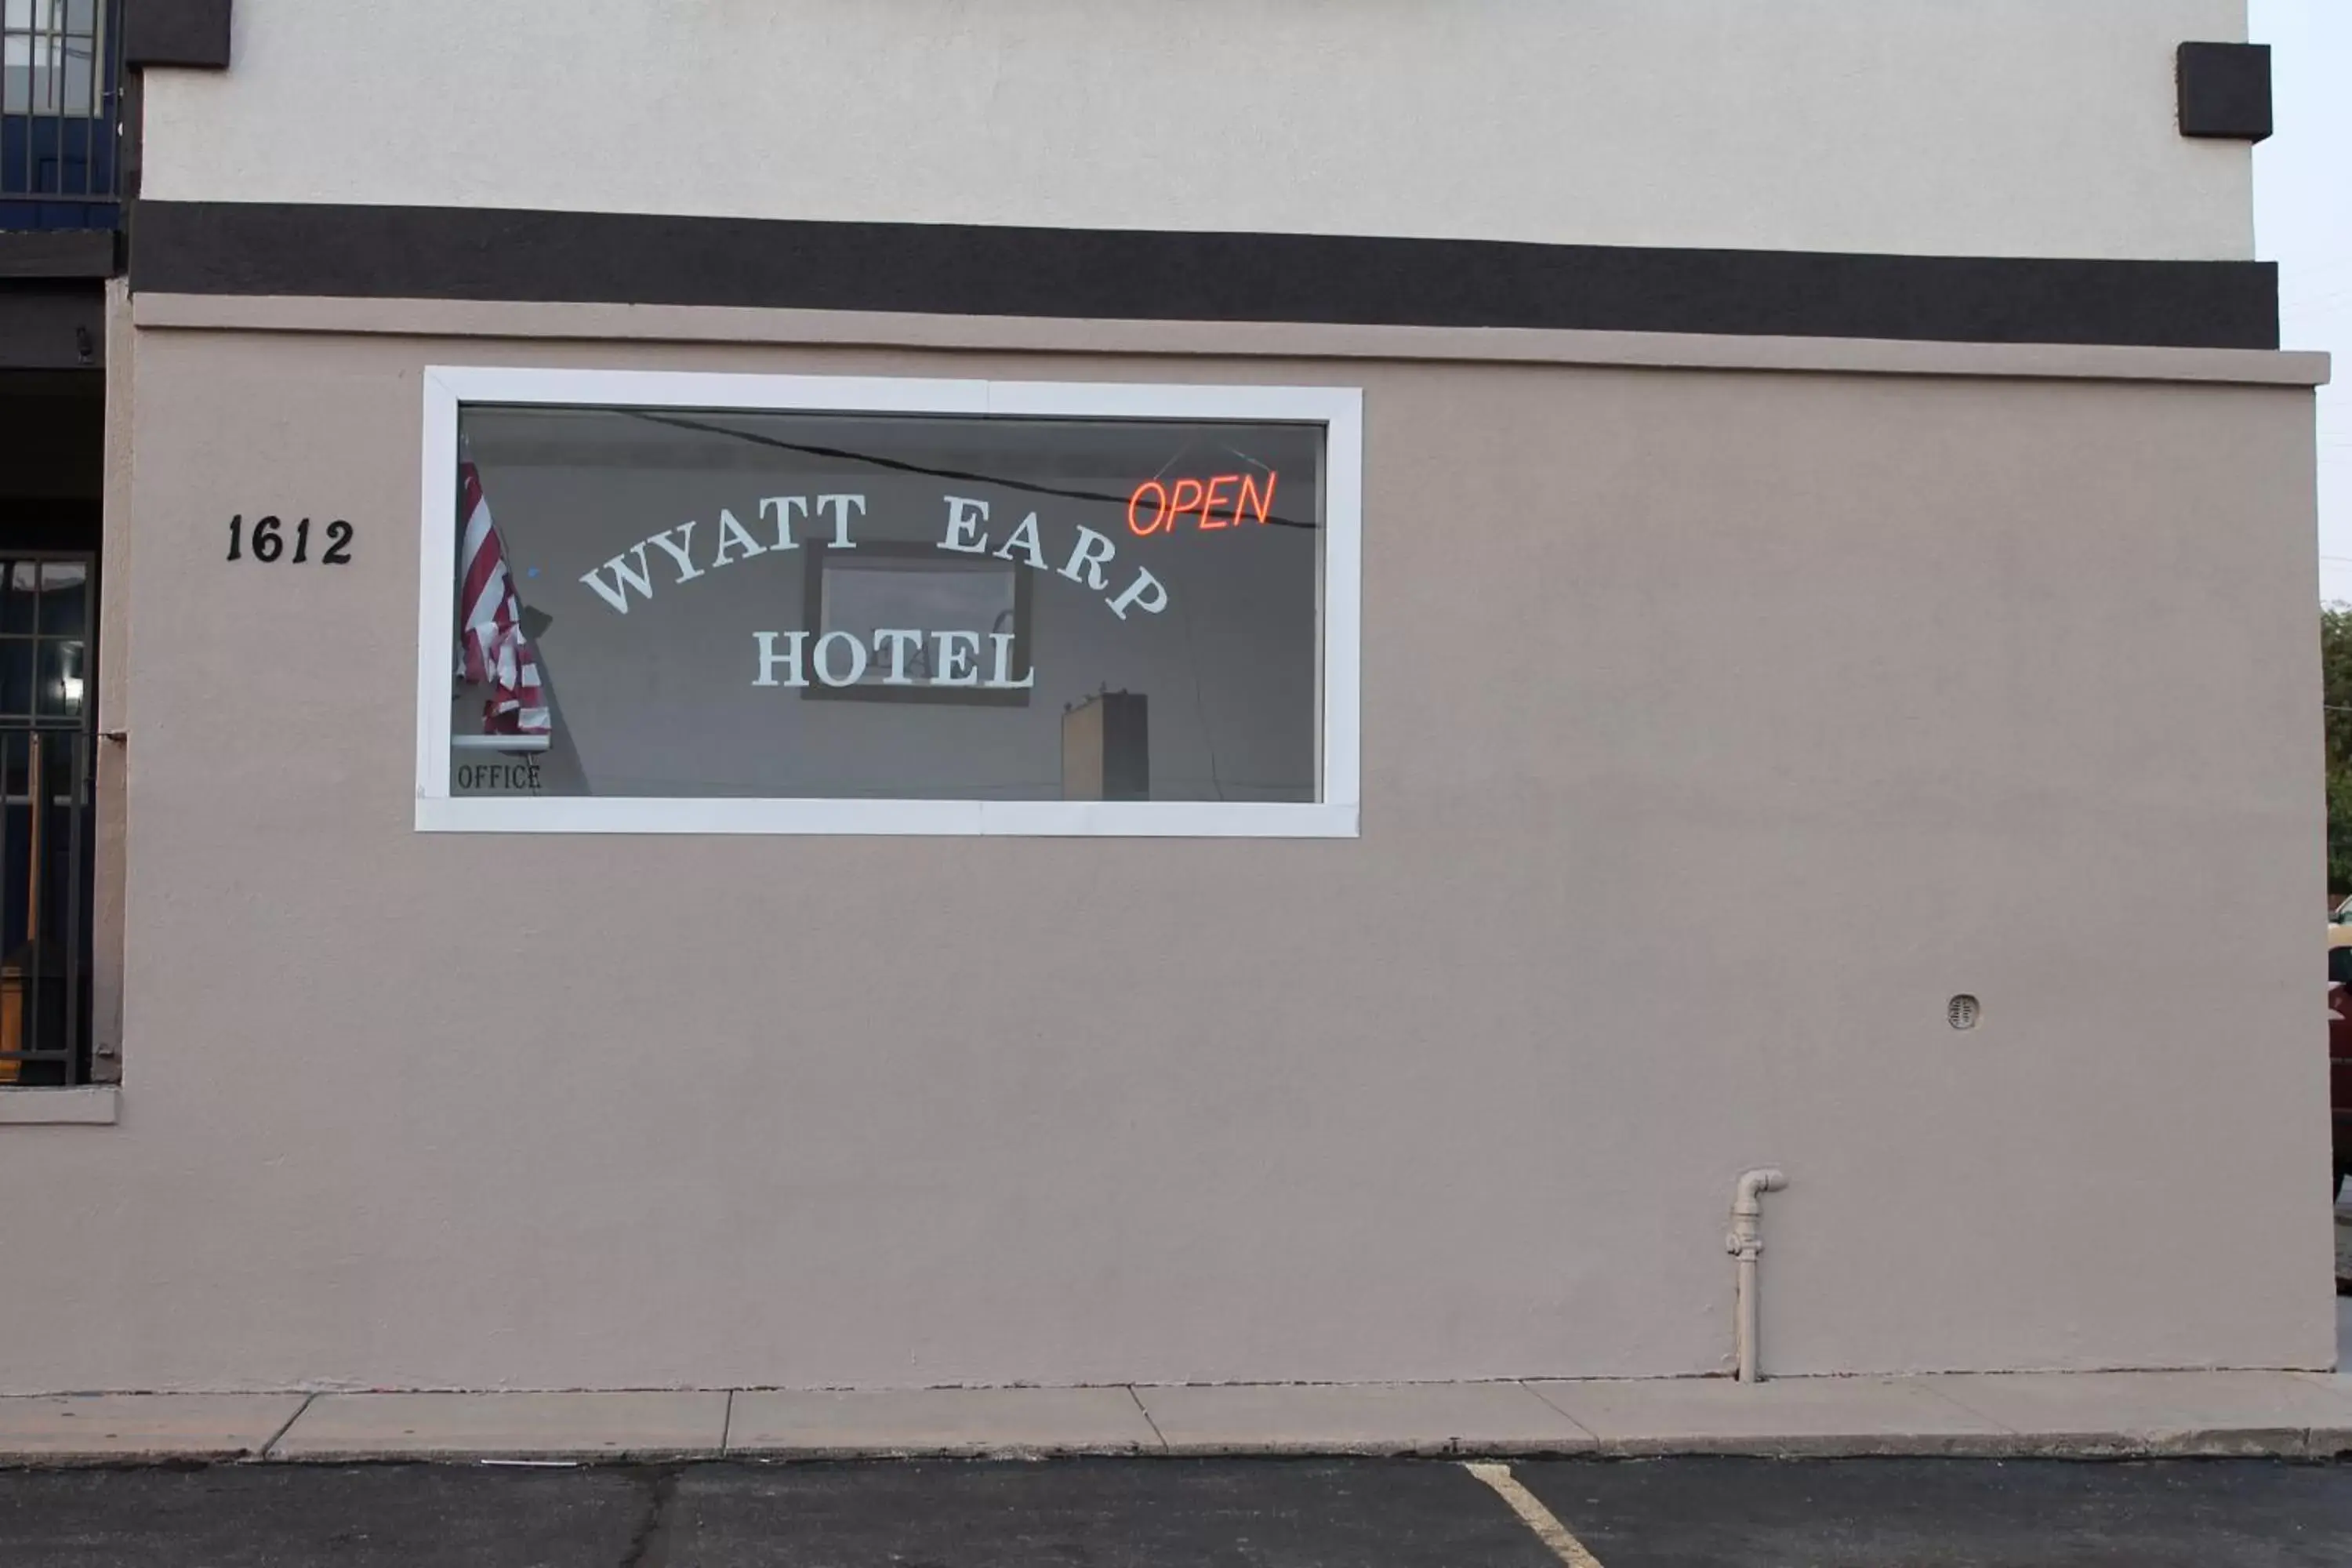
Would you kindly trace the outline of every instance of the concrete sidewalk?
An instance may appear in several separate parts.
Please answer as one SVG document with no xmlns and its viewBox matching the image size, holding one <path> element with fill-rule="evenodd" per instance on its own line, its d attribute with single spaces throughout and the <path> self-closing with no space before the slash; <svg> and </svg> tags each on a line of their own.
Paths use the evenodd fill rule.
<svg viewBox="0 0 2352 1568">
<path fill-rule="evenodd" d="M 2183 1372 L 1783 1379 L 1745 1388 L 1725 1379 L 1353 1385 L 1037 1388 L 878 1392 L 716 1392 L 93 1395 L 0 1398 L 0 1463 L 26 1464 L 200 1460 L 338 1461 L 362 1459 L 565 1460 L 1104 1454 L 1598 1455 L 2336 1456 L 2352 1454 L 2352 1376 L 2319 1373 Z"/>
</svg>

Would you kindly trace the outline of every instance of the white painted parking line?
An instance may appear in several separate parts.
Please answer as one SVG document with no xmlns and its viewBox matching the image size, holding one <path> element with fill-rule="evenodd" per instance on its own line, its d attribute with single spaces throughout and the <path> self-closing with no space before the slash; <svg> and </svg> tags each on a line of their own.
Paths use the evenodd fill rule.
<svg viewBox="0 0 2352 1568">
<path fill-rule="evenodd" d="M 1465 1469 L 1497 1493 L 1509 1507 L 1569 1568 L 1603 1568 L 1600 1562 L 1539 1500 L 1516 1479 L 1507 1464 L 1493 1462 L 1465 1462 Z"/>
</svg>

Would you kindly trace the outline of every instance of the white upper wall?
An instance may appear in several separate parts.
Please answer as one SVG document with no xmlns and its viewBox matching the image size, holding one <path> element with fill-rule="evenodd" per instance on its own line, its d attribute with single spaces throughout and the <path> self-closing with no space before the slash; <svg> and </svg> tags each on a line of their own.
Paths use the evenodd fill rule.
<svg viewBox="0 0 2352 1568">
<path fill-rule="evenodd" d="M 2244 38 L 2242 0 L 236 0 L 234 66 L 226 73 L 156 70 L 147 82 L 143 190 L 151 198 L 533 207 L 831 219 L 1405 235 L 1590 243 L 1991 255 L 2237 258 L 2252 256 L 2250 148 L 2180 138 L 2174 121 L 2173 50 L 2181 40 Z"/>
</svg>

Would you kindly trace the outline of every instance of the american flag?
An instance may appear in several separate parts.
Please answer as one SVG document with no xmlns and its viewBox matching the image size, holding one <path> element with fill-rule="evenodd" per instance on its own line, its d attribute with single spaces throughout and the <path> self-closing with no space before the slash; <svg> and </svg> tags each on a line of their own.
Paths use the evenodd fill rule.
<svg viewBox="0 0 2352 1568">
<path fill-rule="evenodd" d="M 521 609 L 474 462 L 460 461 L 464 527 L 460 561 L 461 580 L 460 678 L 491 688 L 484 710 L 484 731 L 490 734 L 548 735 L 551 727 L 537 659 L 520 626 Z"/>
</svg>

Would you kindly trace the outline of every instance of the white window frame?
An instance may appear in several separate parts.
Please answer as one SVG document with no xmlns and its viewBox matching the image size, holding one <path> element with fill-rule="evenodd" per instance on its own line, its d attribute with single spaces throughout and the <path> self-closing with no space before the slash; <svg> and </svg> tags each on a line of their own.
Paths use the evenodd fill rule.
<svg viewBox="0 0 2352 1568">
<path fill-rule="evenodd" d="M 415 827 L 419 832 L 1305 837 L 1354 837 L 1360 830 L 1361 389 L 1354 387 L 998 381 L 429 365 L 423 375 Z M 1312 803 L 1156 801 L 977 801 L 843 798 L 459 797 L 450 795 L 451 714 L 449 681 L 456 640 L 457 419 L 461 404 L 846 413 L 909 413 L 1320 424 L 1326 431 L 1319 626 L 1319 799 Z"/>
</svg>

